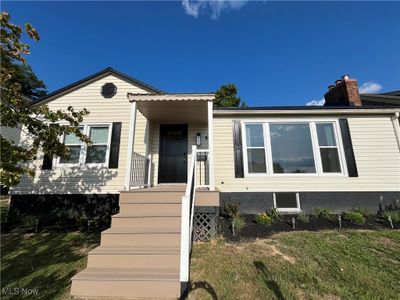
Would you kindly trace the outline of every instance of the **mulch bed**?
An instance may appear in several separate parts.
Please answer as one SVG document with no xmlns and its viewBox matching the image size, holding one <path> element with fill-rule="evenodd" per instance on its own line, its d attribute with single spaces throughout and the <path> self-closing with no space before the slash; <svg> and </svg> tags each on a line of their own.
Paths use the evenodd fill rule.
<svg viewBox="0 0 400 300">
<path fill-rule="evenodd" d="M 240 232 L 236 232 L 235 236 L 233 236 L 231 226 L 231 221 L 223 217 L 218 217 L 218 232 L 224 236 L 228 241 L 237 241 L 245 239 L 267 238 L 274 234 L 279 232 L 300 231 L 305 230 L 312 231 L 316 231 L 330 229 L 340 229 L 336 215 L 334 220 L 314 219 L 310 218 L 309 222 L 305 223 L 301 223 L 297 219 L 295 229 L 293 229 L 292 218 L 296 215 L 286 215 L 282 216 L 282 220 L 274 223 L 270 226 L 266 226 L 258 225 L 255 221 L 255 215 L 244 214 L 240 216 L 245 219 L 246 225 Z M 355 224 L 342 219 L 342 229 L 361 229 L 374 230 L 391 229 L 390 225 L 388 221 L 376 216 L 367 217 L 365 224 Z M 394 228 L 399 229 L 400 227 L 400 222 L 393 222 Z"/>
</svg>

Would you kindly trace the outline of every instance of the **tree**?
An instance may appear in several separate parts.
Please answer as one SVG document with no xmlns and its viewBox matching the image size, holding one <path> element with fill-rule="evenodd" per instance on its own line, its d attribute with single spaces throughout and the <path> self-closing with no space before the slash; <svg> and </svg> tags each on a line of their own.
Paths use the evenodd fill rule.
<svg viewBox="0 0 400 300">
<path fill-rule="evenodd" d="M 67 134 L 74 134 L 82 141 L 90 144 L 89 138 L 81 133 L 78 126 L 89 112 L 85 109 L 81 111 L 75 111 L 73 107 L 69 107 L 65 110 L 51 111 L 47 105 L 36 105 L 27 99 L 28 96 L 34 100 L 42 96 L 46 93 L 45 85 L 34 74 L 31 68 L 27 63 L 25 56 L 30 53 L 29 45 L 21 41 L 23 31 L 21 27 L 10 23 L 10 15 L 6 12 L 1 12 L 0 18 L 1 28 L 0 46 L 1 66 L 0 77 L 1 99 L 0 104 L 1 126 L 20 129 L 27 141 L 24 145 L 16 145 L 13 140 L 1 134 L 1 151 L 0 172 L 1 184 L 10 187 L 19 183 L 22 175 L 35 176 L 35 169 L 29 166 L 28 162 L 37 158 L 40 148 L 46 155 L 55 155 L 68 158 L 69 150 L 61 141 L 60 137 Z M 29 38 L 38 41 L 40 35 L 28 22 L 25 26 L 25 32 Z M 61 121 L 64 125 L 59 124 Z"/>
<path fill-rule="evenodd" d="M 217 107 L 240 107 L 238 106 L 245 107 L 246 105 L 245 101 L 241 101 L 241 98 L 237 96 L 237 87 L 233 84 L 225 84 L 220 87 L 217 91 L 215 95 L 215 99 L 214 104 Z"/>
</svg>

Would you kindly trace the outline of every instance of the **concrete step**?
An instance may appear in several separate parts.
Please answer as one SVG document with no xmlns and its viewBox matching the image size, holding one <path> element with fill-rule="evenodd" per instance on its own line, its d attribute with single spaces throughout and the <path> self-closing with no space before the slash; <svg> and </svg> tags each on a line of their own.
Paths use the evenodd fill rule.
<svg viewBox="0 0 400 300">
<path fill-rule="evenodd" d="M 165 227 L 148 228 L 144 227 L 142 228 L 111 228 L 101 233 L 101 245 L 108 246 L 134 246 L 138 245 L 159 246 L 180 246 L 180 227 L 173 227 L 169 228 Z"/>
<path fill-rule="evenodd" d="M 89 252 L 87 268 L 175 268 L 179 266 L 180 258 L 180 251 L 179 247 L 143 246 L 101 246 Z"/>
<path fill-rule="evenodd" d="M 111 227 L 114 228 L 126 228 L 130 227 L 131 228 L 144 227 L 148 228 L 148 227 L 152 228 L 161 227 L 174 227 L 179 228 L 181 220 L 179 214 L 173 213 L 159 213 L 158 215 L 152 214 L 147 216 L 140 213 L 135 213 L 125 214 L 119 213 L 119 214 L 112 216 L 112 220 Z"/>
<path fill-rule="evenodd" d="M 124 203 L 120 203 L 120 212 L 124 214 L 128 214 L 132 213 L 146 215 L 166 213 L 175 213 L 176 215 L 180 215 L 181 211 L 181 204 L 179 203 L 161 203 L 163 204 L 157 203 L 155 204 L 151 203 L 132 203 L 126 204 Z"/>
<path fill-rule="evenodd" d="M 145 191 L 130 191 L 128 192 L 120 192 L 119 202 L 122 203 L 135 201 L 142 202 L 146 202 L 153 201 L 162 203 L 175 202 L 181 202 L 184 191 L 151 191 L 153 192 Z"/>
<path fill-rule="evenodd" d="M 87 268 L 72 278 L 71 295 L 79 297 L 116 297 L 139 298 L 178 298 L 180 294 L 179 269 L 177 268 L 122 268 Z"/>
</svg>

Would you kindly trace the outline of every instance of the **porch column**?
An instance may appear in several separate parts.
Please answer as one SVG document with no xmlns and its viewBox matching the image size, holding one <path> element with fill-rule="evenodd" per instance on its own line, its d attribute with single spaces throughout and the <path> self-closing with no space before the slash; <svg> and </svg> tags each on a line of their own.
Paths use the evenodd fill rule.
<svg viewBox="0 0 400 300">
<path fill-rule="evenodd" d="M 131 103 L 130 120 L 128 139 L 128 145 L 126 163 L 126 169 L 124 185 L 124 190 L 127 191 L 130 189 L 130 184 L 132 169 L 132 156 L 134 148 L 134 141 L 136 122 L 137 107 L 137 103 L 136 101 L 132 101 Z"/>
<path fill-rule="evenodd" d="M 209 171 L 209 180 L 210 190 L 213 191 L 215 187 L 214 178 L 214 149 L 213 128 L 213 101 L 208 101 L 208 137 L 209 157 L 209 164 L 210 162 Z"/>
</svg>

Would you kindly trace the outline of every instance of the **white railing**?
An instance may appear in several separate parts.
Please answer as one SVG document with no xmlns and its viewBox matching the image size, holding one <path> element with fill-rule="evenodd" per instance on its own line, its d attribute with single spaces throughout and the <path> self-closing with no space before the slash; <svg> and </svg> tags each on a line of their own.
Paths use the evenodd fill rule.
<svg viewBox="0 0 400 300">
<path fill-rule="evenodd" d="M 134 152 L 132 153 L 131 166 L 130 182 L 129 187 L 132 188 L 136 188 L 149 187 L 150 185 L 151 158 L 151 156 L 148 157 L 148 158 L 138 153 Z"/>
<path fill-rule="evenodd" d="M 194 144 L 192 147 L 192 158 L 190 163 L 187 184 L 184 197 L 182 195 L 181 218 L 181 228 L 180 273 L 180 281 L 185 283 L 189 282 L 190 257 L 192 246 L 193 224 L 195 205 L 195 196 L 197 187 L 209 187 L 209 164 L 208 162 L 209 150 L 199 150 Z"/>
</svg>

